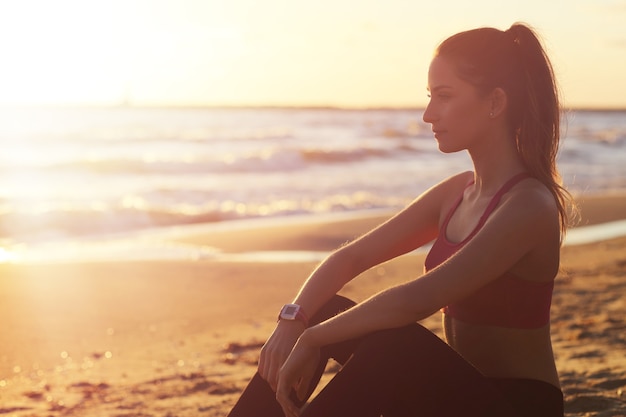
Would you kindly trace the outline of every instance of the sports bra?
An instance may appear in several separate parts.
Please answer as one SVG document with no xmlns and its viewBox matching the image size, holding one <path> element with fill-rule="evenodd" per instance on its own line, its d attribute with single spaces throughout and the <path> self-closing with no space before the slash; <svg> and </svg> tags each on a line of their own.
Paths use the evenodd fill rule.
<svg viewBox="0 0 626 417">
<path fill-rule="evenodd" d="M 550 308 L 554 284 L 554 280 L 540 283 L 522 279 L 511 272 L 507 272 L 480 288 L 470 295 L 452 304 L 446 306 L 441 310 L 446 315 L 470 324 L 498 326 L 508 328 L 532 329 L 542 327 L 550 321 Z M 458 243 L 450 242 L 445 235 L 449 221 L 463 199 L 463 192 L 445 218 L 438 235 L 425 260 L 425 270 L 429 271 L 444 262 L 458 251 L 477 234 L 497 205 L 503 195 L 519 182 L 531 176 L 527 172 L 515 176 L 505 183 L 492 199 L 480 219 L 477 225 L 467 238 Z M 473 180 L 468 186 L 473 185 Z"/>
</svg>

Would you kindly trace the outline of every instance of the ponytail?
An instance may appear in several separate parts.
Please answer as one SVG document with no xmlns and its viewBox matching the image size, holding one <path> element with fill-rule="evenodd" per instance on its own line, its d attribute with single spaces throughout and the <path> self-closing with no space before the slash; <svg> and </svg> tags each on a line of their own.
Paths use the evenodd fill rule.
<svg viewBox="0 0 626 417">
<path fill-rule="evenodd" d="M 489 28 L 476 29 L 454 35 L 442 43 L 436 51 L 436 55 L 451 58 L 456 65 L 458 76 L 474 85 L 483 94 L 488 94 L 496 88 L 501 88 L 506 92 L 508 105 L 507 120 L 519 155 L 527 171 L 546 186 L 554 196 L 559 214 L 562 236 L 566 232 L 570 219 L 569 207 L 574 208 L 573 199 L 564 187 L 556 166 L 556 158 L 558 153 L 560 140 L 560 110 L 558 90 L 550 61 L 535 32 L 524 24 L 516 23 L 505 31 Z"/>
</svg>

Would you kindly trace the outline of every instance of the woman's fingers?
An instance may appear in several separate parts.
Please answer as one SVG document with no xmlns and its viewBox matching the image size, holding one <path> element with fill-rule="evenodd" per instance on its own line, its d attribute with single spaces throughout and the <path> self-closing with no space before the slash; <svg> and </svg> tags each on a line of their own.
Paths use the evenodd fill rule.
<svg viewBox="0 0 626 417">
<path fill-rule="evenodd" d="M 266 380 L 275 393 L 277 389 L 280 368 L 283 364 L 288 354 L 274 349 L 271 353 L 262 352 L 258 370 L 261 377 Z"/>
<path fill-rule="evenodd" d="M 308 393 L 310 384 L 315 372 L 316 366 L 310 371 L 305 371 L 297 384 L 296 393 L 298 397 L 301 401 L 305 400 Z"/>
<path fill-rule="evenodd" d="M 281 368 L 278 375 L 278 383 L 276 393 L 276 399 L 280 404 L 287 417 L 296 417 L 299 413 L 299 409 L 290 398 L 290 394 L 294 388 L 300 399 L 303 401 L 308 393 L 308 389 L 312 378 L 318 365 L 320 357 L 319 348 L 311 347 L 299 342 L 294 348 Z"/>
<path fill-rule="evenodd" d="M 258 371 L 261 377 L 268 382 L 274 392 L 276 392 L 279 378 L 279 371 L 289 355 L 297 339 L 304 330 L 300 322 L 287 322 L 281 321 L 262 349 L 259 361 Z"/>
<path fill-rule="evenodd" d="M 290 394 L 294 385 L 293 381 L 291 381 L 290 375 L 286 375 L 281 370 L 281 373 L 277 387 L 276 392 L 276 399 L 281 406 L 286 417 L 297 417 L 299 414 L 299 409 L 293 402 L 290 397 Z"/>
<path fill-rule="evenodd" d="M 280 365 L 276 364 L 279 362 L 274 359 L 272 364 L 269 368 L 268 374 L 267 381 L 271 387 L 274 392 L 277 392 L 278 378 L 278 373 Z"/>
</svg>

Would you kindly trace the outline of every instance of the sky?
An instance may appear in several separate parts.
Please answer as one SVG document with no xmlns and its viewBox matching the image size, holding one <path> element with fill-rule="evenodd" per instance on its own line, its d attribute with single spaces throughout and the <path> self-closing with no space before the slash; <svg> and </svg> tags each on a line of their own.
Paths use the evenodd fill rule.
<svg viewBox="0 0 626 417">
<path fill-rule="evenodd" d="M 471 0 L 109 0 L 0 0 L 0 105 L 114 105 L 121 104 L 170 106 L 237 105 L 373 107 L 420 107 L 426 105 L 426 76 L 434 48 L 445 38 L 457 32 L 483 26 L 505 29 L 518 20 L 528 23 L 541 34 L 556 71 L 566 107 L 626 108 L 626 0 Z"/>
</svg>

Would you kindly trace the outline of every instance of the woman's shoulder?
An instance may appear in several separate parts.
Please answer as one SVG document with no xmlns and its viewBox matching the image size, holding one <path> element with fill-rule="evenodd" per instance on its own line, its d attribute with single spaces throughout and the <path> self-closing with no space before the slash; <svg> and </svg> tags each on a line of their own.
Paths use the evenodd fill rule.
<svg viewBox="0 0 626 417">
<path fill-rule="evenodd" d="M 527 224 L 529 229 L 532 229 L 535 237 L 539 237 L 543 241 L 558 241 L 560 236 L 558 206 L 555 197 L 550 191 L 548 187 L 535 178 L 527 178 L 519 183 L 508 192 L 502 196 L 500 203 L 496 209 L 502 222 L 508 220 L 518 224 L 522 223 Z"/>
<path fill-rule="evenodd" d="M 558 214 L 557 207 L 557 203 L 555 197 L 547 186 L 538 180 L 532 177 L 528 177 L 514 187 L 502 197 L 503 205 L 508 205 L 523 206 L 525 211 L 529 211 L 536 210 L 546 214 L 550 213 L 554 214 Z"/>
</svg>

